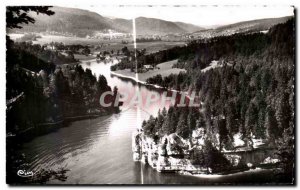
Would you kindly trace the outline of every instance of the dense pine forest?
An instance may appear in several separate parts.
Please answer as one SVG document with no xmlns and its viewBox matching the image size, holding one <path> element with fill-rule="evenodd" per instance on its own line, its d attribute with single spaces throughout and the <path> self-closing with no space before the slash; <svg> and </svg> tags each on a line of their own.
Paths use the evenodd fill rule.
<svg viewBox="0 0 300 190">
<path fill-rule="evenodd" d="M 235 134 L 241 134 L 241 139 L 246 142 L 246 146 L 251 148 L 253 144 L 253 139 L 263 139 L 268 147 L 276 148 L 279 156 L 287 168 L 292 169 L 293 157 L 295 96 L 294 98 L 295 60 L 295 31 L 294 18 L 284 23 L 272 27 L 267 34 L 258 33 L 250 34 L 237 34 L 225 37 L 218 37 L 208 40 L 193 41 L 186 47 L 172 49 L 150 55 L 150 57 L 162 57 L 163 61 L 174 59 L 180 59 L 176 67 L 184 68 L 188 72 L 166 77 L 157 76 L 149 79 L 148 83 L 161 85 L 166 88 L 171 88 L 184 91 L 197 91 L 202 103 L 200 109 L 172 107 L 168 111 L 162 110 L 156 118 L 152 117 L 143 123 L 144 134 L 156 139 L 175 132 L 185 139 L 191 138 L 193 130 L 203 127 L 207 136 L 207 140 L 220 150 L 234 150 L 233 142 Z M 203 71 L 214 60 L 219 61 L 219 67 Z"/>
<path fill-rule="evenodd" d="M 17 171 L 25 165 L 26 159 L 16 151 L 24 141 L 30 140 L 39 135 L 47 133 L 65 125 L 70 121 L 110 114 L 119 111 L 118 107 L 102 107 L 99 103 L 99 98 L 104 92 L 111 91 L 115 94 L 104 101 L 114 101 L 117 95 L 118 91 L 116 87 L 112 89 L 108 84 L 106 78 L 101 74 L 97 79 L 90 69 L 85 70 L 79 65 L 72 55 L 72 53 L 66 56 L 61 54 L 55 50 L 47 50 L 45 46 L 37 45 L 27 42 L 14 42 L 6 35 L 6 106 L 7 104 L 6 115 L 7 151 L 7 180 L 14 183 L 20 182 L 21 178 L 16 178 Z M 7 28 L 18 28 L 20 23 L 35 22 L 26 14 L 29 10 L 49 15 L 54 14 L 46 7 L 9 7 L 7 10 Z M 65 171 L 40 171 L 33 180 L 37 180 L 37 183 L 45 183 L 51 176 L 62 177 Z M 22 10 L 24 14 L 20 16 Z"/>
<path fill-rule="evenodd" d="M 89 69 L 85 70 L 79 65 L 60 65 L 59 62 L 64 62 L 66 58 L 55 57 L 52 62 L 51 57 L 58 55 L 52 51 L 46 51 L 50 53 L 46 55 L 39 45 L 33 45 L 24 42 L 20 43 L 15 43 L 8 39 L 7 50 L 7 88 L 6 92 L 8 105 L 7 114 L 7 132 L 15 134 L 23 133 L 29 129 L 35 128 L 42 131 L 46 123 L 53 124 L 63 121 L 69 118 L 97 115 L 103 115 L 117 110 L 114 108 L 102 108 L 99 104 L 99 98 L 103 92 L 114 90 L 114 93 L 117 94 L 117 89 L 112 89 L 107 83 L 106 78 L 102 75 L 97 79 Z M 48 59 L 50 61 L 43 61 Z"/>
</svg>

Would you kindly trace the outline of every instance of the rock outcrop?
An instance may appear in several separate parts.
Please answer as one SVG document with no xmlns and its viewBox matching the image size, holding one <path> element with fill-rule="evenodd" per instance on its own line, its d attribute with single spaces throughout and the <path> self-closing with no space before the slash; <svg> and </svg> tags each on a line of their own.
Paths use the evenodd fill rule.
<svg viewBox="0 0 300 190">
<path fill-rule="evenodd" d="M 199 129 L 194 131 L 192 141 L 184 139 L 175 133 L 169 135 L 165 135 L 156 142 L 150 137 L 145 136 L 142 131 L 137 131 L 133 134 L 132 138 L 132 142 L 133 160 L 138 161 L 149 164 L 153 168 L 160 172 L 166 172 L 187 171 L 201 173 L 206 173 L 212 169 L 206 167 L 206 168 L 191 163 L 190 154 L 193 149 L 199 149 L 201 150 L 204 145 L 204 138 L 203 129 Z"/>
<path fill-rule="evenodd" d="M 183 139 L 182 137 L 175 133 L 167 135 L 155 140 L 151 137 L 145 135 L 142 130 L 135 131 L 132 136 L 132 142 L 133 160 L 148 164 L 153 168 L 160 172 L 179 172 L 197 174 L 204 174 L 214 173 L 216 170 L 219 174 L 224 167 L 224 170 L 237 170 L 237 168 L 252 168 L 261 163 L 277 163 L 279 160 L 264 157 L 264 154 L 259 156 L 264 160 L 253 163 L 255 162 L 244 157 L 249 157 L 250 150 L 233 151 L 231 150 L 219 150 L 217 144 L 211 144 L 214 151 L 210 152 L 207 149 L 207 135 L 205 132 L 204 128 L 199 128 L 193 131 L 192 130 L 191 138 L 187 139 Z M 224 163 L 215 163 L 215 169 L 212 165 L 210 160 L 212 156 L 217 156 L 222 157 Z M 235 137 L 235 146 L 238 147 L 246 144 L 240 139 L 239 133 Z"/>
</svg>

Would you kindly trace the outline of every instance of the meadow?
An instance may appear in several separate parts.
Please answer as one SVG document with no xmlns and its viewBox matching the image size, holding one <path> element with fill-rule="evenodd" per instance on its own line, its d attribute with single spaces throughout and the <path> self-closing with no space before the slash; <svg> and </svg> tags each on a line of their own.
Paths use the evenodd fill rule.
<svg viewBox="0 0 300 190">
<path fill-rule="evenodd" d="M 160 74 L 163 77 L 169 76 L 171 74 L 179 74 L 180 72 L 184 72 L 187 70 L 176 68 L 172 68 L 174 64 L 176 64 L 178 60 L 171 60 L 173 61 L 169 61 L 158 64 L 155 69 L 142 73 L 138 73 L 138 80 L 141 81 L 145 82 L 150 78 Z M 136 73 L 135 72 L 131 72 L 130 69 L 126 69 L 122 70 L 118 70 L 113 72 L 119 75 L 121 75 L 125 77 L 135 78 L 136 77 Z"/>
<path fill-rule="evenodd" d="M 109 39 L 92 39 L 88 38 L 72 37 L 67 36 L 47 35 L 39 35 L 42 37 L 37 39 L 37 41 L 33 41 L 33 44 L 40 44 L 42 45 L 47 44 L 53 42 L 61 42 L 65 44 L 66 45 L 77 44 L 93 46 L 101 46 L 100 52 L 101 51 L 111 51 L 111 50 L 115 51 L 120 50 L 125 46 L 130 50 L 134 50 L 134 46 L 133 39 L 131 38 L 124 38 L 108 40 Z M 137 49 L 146 49 L 146 54 L 153 53 L 162 50 L 168 49 L 175 46 L 183 46 L 187 43 L 183 41 L 155 41 L 153 42 L 141 42 L 137 43 Z M 10 38 L 14 40 L 21 37 L 23 35 L 21 34 L 9 34 Z M 122 43 L 122 41 L 127 41 L 128 43 L 126 44 Z"/>
</svg>

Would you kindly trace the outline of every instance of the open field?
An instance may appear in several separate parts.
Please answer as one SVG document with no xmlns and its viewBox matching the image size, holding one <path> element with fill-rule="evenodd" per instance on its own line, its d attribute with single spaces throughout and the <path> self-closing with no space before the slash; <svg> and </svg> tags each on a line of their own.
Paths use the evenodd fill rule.
<svg viewBox="0 0 300 190">
<path fill-rule="evenodd" d="M 157 75 L 159 74 L 163 76 L 162 77 L 168 76 L 171 74 L 179 74 L 179 72 L 184 72 L 186 71 L 184 69 L 174 68 L 171 67 L 179 60 L 173 60 L 171 61 L 161 63 L 156 66 L 160 69 L 149 70 L 148 72 L 142 73 L 138 73 L 138 80 L 141 81 L 146 82 L 147 79 Z M 130 71 L 130 69 L 123 69 L 125 70 L 120 70 L 112 72 L 121 75 L 125 76 L 123 77 L 135 78 L 136 74 L 136 73 Z"/>
<path fill-rule="evenodd" d="M 88 56 L 80 54 L 74 54 L 74 58 L 82 61 L 94 59 L 96 59 L 96 55 L 92 54 L 93 55 L 88 55 Z"/>
<path fill-rule="evenodd" d="M 102 43 L 121 43 L 122 40 L 128 41 L 132 41 L 132 38 L 126 38 L 109 40 L 101 39 L 94 39 L 78 37 L 70 36 L 66 36 L 50 35 L 38 34 L 40 33 L 36 34 L 42 37 L 37 40 L 33 42 L 39 44 L 44 44 L 54 42 L 62 42 L 67 45 L 73 44 L 90 45 L 98 45 Z M 17 34 L 13 33 L 8 35 L 14 40 L 23 36 L 25 34 Z"/>
<path fill-rule="evenodd" d="M 108 51 L 115 50 L 113 51 L 121 50 L 126 45 L 129 50 L 133 50 L 134 46 L 133 42 L 132 44 L 133 39 L 131 38 L 126 38 L 109 40 L 99 39 L 93 39 L 74 37 L 61 36 L 51 35 L 39 35 L 42 37 L 37 39 L 37 41 L 33 41 L 34 44 L 41 44 L 41 45 L 53 42 L 61 42 L 67 45 L 75 44 L 88 45 L 98 46 L 99 45 L 103 47 L 99 50 L 102 51 Z M 137 49 L 142 49 L 146 48 L 146 52 L 147 54 L 155 52 L 162 50 L 168 49 L 175 46 L 182 46 L 186 44 L 186 42 L 182 41 L 183 42 L 163 41 L 157 41 L 153 42 L 143 42 L 137 43 Z M 23 34 L 9 34 L 10 38 L 14 40 L 23 36 Z M 126 44 L 122 44 L 122 40 L 128 41 L 131 43 Z"/>
<path fill-rule="evenodd" d="M 158 51 L 168 49 L 177 46 L 183 46 L 187 43 L 183 41 L 179 42 L 165 41 L 157 41 L 155 42 L 147 42 L 137 43 L 137 49 L 142 49 L 146 48 L 146 54 L 153 53 Z"/>
</svg>

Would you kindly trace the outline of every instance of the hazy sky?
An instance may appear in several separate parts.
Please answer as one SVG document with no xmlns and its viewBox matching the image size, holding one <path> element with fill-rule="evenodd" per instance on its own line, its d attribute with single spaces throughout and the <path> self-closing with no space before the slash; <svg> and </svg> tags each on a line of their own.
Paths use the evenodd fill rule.
<svg viewBox="0 0 300 190">
<path fill-rule="evenodd" d="M 289 6 L 178 6 L 136 6 L 87 6 L 81 6 L 69 6 L 71 7 L 84 9 L 99 13 L 101 15 L 105 16 L 121 18 L 130 19 L 141 16 L 161 19 L 171 21 L 179 21 L 193 24 L 203 26 L 222 25 L 234 23 L 242 21 L 258 19 L 265 18 L 270 18 L 288 16 L 293 15 L 293 7 Z"/>
</svg>

